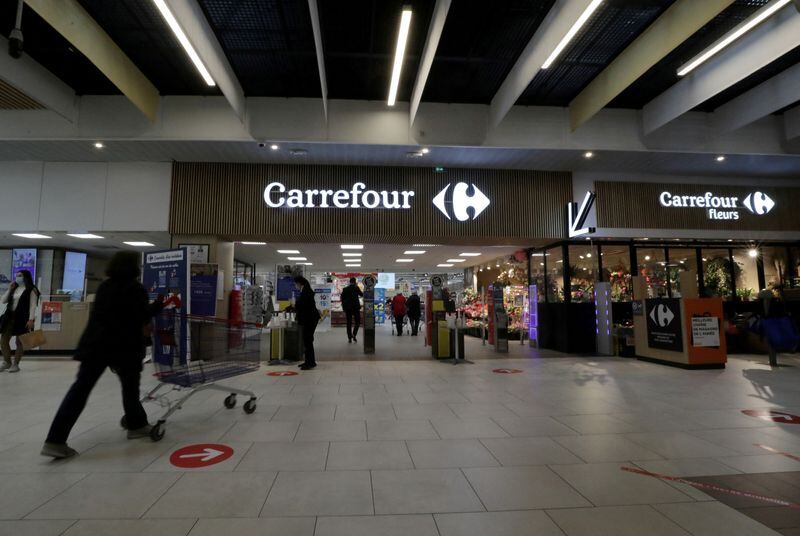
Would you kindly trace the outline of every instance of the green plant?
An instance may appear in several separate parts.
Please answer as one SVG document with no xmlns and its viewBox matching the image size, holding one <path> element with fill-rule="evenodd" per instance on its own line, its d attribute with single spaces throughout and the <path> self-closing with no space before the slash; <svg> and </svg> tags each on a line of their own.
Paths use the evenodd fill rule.
<svg viewBox="0 0 800 536">
<path fill-rule="evenodd" d="M 750 301 L 752 298 L 754 293 L 754 289 L 750 288 L 736 288 L 736 295 L 744 301 Z"/>
</svg>

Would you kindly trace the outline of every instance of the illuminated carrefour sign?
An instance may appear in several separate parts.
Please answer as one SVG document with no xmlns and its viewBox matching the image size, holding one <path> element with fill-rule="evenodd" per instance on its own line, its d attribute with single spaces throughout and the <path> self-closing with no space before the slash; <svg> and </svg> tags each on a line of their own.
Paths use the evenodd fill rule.
<svg viewBox="0 0 800 536">
<path fill-rule="evenodd" d="M 357 182 L 349 190 L 315 189 L 287 189 L 285 185 L 279 182 L 272 182 L 266 186 L 263 196 L 267 205 L 272 208 L 336 208 L 343 209 L 347 208 L 386 209 L 411 209 L 411 200 L 415 195 L 414 191 L 382 191 L 368 190 L 365 183 Z"/>
<path fill-rule="evenodd" d="M 455 218 L 457 220 L 462 222 L 475 219 L 491 204 L 489 199 L 476 185 L 459 182 L 453 187 L 451 196 L 449 196 L 451 183 L 449 184 L 436 195 L 433 200 L 433 204 L 437 208 L 449 219 Z M 471 215 L 468 209 L 472 210 Z"/>
<path fill-rule="evenodd" d="M 764 215 L 770 212 L 776 204 L 767 194 L 757 191 L 749 194 L 740 202 L 740 198 L 736 196 L 721 196 L 708 192 L 702 195 L 678 195 L 664 190 L 659 196 L 659 202 L 663 207 L 674 208 L 700 208 L 705 209 L 708 218 L 714 220 L 739 220 L 739 209 L 744 208 L 755 215 Z"/>
</svg>

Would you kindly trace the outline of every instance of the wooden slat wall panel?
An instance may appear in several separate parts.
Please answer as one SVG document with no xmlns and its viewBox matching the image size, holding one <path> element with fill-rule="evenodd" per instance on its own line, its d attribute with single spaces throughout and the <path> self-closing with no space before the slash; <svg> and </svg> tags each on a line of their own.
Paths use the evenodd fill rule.
<svg viewBox="0 0 800 536">
<path fill-rule="evenodd" d="M 785 188 L 762 186 L 744 186 L 688 184 L 614 182 L 595 182 L 595 189 L 597 196 L 596 203 L 598 227 L 611 228 L 672 229 L 780 231 L 800 231 L 800 216 L 797 209 L 800 205 L 800 188 Z M 745 208 L 738 208 L 739 220 L 710 220 L 703 208 L 670 208 L 661 206 L 658 197 L 662 191 L 668 191 L 676 195 L 702 195 L 709 191 L 718 196 L 738 196 L 740 205 L 747 194 L 758 191 L 765 193 L 776 201 L 776 205 L 768 215 L 753 215 Z"/>
<path fill-rule="evenodd" d="M 211 234 L 237 239 L 256 237 L 272 240 L 293 240 L 313 242 L 337 242 L 350 238 L 369 242 L 400 243 L 436 241 L 481 244 L 517 243 L 538 238 L 558 238 L 564 236 L 564 206 L 572 197 L 572 182 L 570 173 L 515 170 L 452 169 L 438 175 L 432 168 L 335 166 L 305 166 L 244 164 L 174 163 L 169 231 L 175 234 Z M 410 210 L 326 209 L 272 209 L 263 202 L 263 189 L 271 181 L 280 181 L 289 188 L 348 189 L 357 181 L 364 182 L 372 190 L 414 190 L 415 196 Z M 491 204 L 477 220 L 465 223 L 447 220 L 432 204 L 432 199 L 447 183 L 472 182 L 491 199 Z"/>
<path fill-rule="evenodd" d="M 44 109 L 45 107 L 35 100 L 4 81 L 0 79 L 0 109 L 11 110 L 23 110 Z"/>
</svg>

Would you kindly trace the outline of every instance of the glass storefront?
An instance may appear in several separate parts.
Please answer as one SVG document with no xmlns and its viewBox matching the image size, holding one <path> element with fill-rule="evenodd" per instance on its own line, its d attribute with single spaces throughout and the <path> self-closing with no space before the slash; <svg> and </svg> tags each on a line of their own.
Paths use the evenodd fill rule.
<svg viewBox="0 0 800 536">
<path fill-rule="evenodd" d="M 637 248 L 637 257 L 638 275 L 644 278 L 648 296 L 649 298 L 660 297 L 664 297 L 668 295 L 668 283 L 666 265 L 666 253 L 664 248 Z"/>
<path fill-rule="evenodd" d="M 694 248 L 668 248 L 668 256 L 667 269 L 672 297 L 682 297 L 687 290 L 690 295 L 696 294 L 699 288 L 697 276 L 698 272 L 697 267 L 697 250 Z M 692 279 L 692 289 L 681 289 L 681 274 L 692 271 L 695 275 Z"/>
<path fill-rule="evenodd" d="M 597 268 L 598 258 L 596 246 L 580 244 L 581 245 L 570 245 L 568 254 L 569 258 L 569 272 L 571 299 L 572 302 L 594 302 L 594 287 L 597 275 Z"/>
<path fill-rule="evenodd" d="M 736 297 L 743 301 L 750 301 L 755 299 L 760 289 L 757 264 L 759 253 L 756 248 L 737 248 L 732 251 L 733 264 L 735 275 Z"/>
<path fill-rule="evenodd" d="M 563 286 L 564 280 L 564 261 L 561 245 L 546 250 L 546 258 L 545 262 L 547 271 L 547 301 L 553 303 L 564 302 L 564 290 Z"/>
<path fill-rule="evenodd" d="M 704 295 L 707 297 L 720 297 L 726 300 L 732 299 L 733 292 L 730 257 L 728 249 L 706 249 L 701 249 L 703 270 L 702 271 L 702 277 L 704 288 Z"/>
</svg>

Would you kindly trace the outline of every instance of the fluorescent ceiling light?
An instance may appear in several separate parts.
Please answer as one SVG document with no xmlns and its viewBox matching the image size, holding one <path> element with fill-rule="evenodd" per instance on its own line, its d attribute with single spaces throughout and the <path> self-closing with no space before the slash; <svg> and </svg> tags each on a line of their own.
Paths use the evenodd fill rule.
<svg viewBox="0 0 800 536">
<path fill-rule="evenodd" d="M 87 239 L 101 239 L 105 237 L 103 237 L 95 234 L 87 233 L 67 233 L 67 236 L 74 237 L 72 238 Z"/>
<path fill-rule="evenodd" d="M 361 267 L 361 266 L 360 262 L 359 264 L 346 263 L 345 266 L 348 267 Z"/>
<path fill-rule="evenodd" d="M 437 247 L 437 245 L 435 244 L 413 244 L 413 247 L 425 248 L 426 247 Z"/>
<path fill-rule="evenodd" d="M 307 261 L 307 257 L 291 256 L 286 258 L 288 259 L 286 260 L 297 261 Z"/>
<path fill-rule="evenodd" d="M 313 263 L 309 262 L 300 262 L 299 265 L 312 266 L 313 266 Z"/>
<path fill-rule="evenodd" d="M 13 236 L 14 236 L 27 239 L 49 239 L 53 237 L 37 233 L 14 233 Z"/>
<path fill-rule="evenodd" d="M 408 251 L 404 251 L 404 255 L 421 255 L 426 253 L 426 251 L 424 250 L 406 250 Z"/>
<path fill-rule="evenodd" d="M 412 12 L 410 6 L 404 6 L 402 11 L 395 53 L 388 98 L 388 105 L 393 106 L 395 105 L 407 41 L 410 27 Z"/>
<path fill-rule="evenodd" d="M 252 241 L 241 241 L 243 242 L 239 242 L 239 244 L 244 245 L 266 245 L 266 242 Z"/>
<path fill-rule="evenodd" d="M 542 69 L 548 69 L 566 47 L 572 40 L 578 32 L 585 24 L 594 12 L 604 0 L 593 0 L 590 4 L 579 17 L 567 33 L 558 44 L 546 60 L 542 66 Z"/>
<path fill-rule="evenodd" d="M 277 250 L 277 253 L 282 254 L 298 254 L 300 253 L 299 250 L 290 250 L 286 249 L 288 250 Z"/>
<path fill-rule="evenodd" d="M 457 259 L 447 259 L 447 262 L 450 263 L 459 263 L 464 262 L 467 260 L 465 259 L 461 259 L 455 258 Z"/>
<path fill-rule="evenodd" d="M 342 255 L 344 257 L 361 257 L 363 254 L 359 252 L 357 253 L 353 253 L 343 252 Z"/>
<path fill-rule="evenodd" d="M 396 263 L 409 263 L 414 261 L 414 259 L 400 258 L 395 260 Z"/>
<path fill-rule="evenodd" d="M 139 241 L 125 241 L 124 244 L 135 247 L 154 247 L 154 244 L 150 243 L 151 242 Z"/>
<path fill-rule="evenodd" d="M 466 252 L 464 253 L 460 253 L 460 256 L 467 257 L 477 257 L 481 255 L 481 253 L 470 252 Z"/>
<path fill-rule="evenodd" d="M 205 82 L 209 86 L 216 86 L 215 82 L 208 71 L 178 22 L 172 13 L 164 0 L 152 0 L 165 20 L 184 49 L 197 70 L 200 74 Z"/>
<path fill-rule="evenodd" d="M 771 3 L 763 7 L 735 28 L 693 59 L 679 68 L 677 72 L 678 76 L 685 76 L 715 55 L 727 47 L 788 4 L 793 0 L 776 0 Z"/>
<path fill-rule="evenodd" d="M 453 267 L 453 264 L 438 264 L 437 267 Z"/>
<path fill-rule="evenodd" d="M 363 250 L 364 246 L 363 245 L 349 244 L 343 244 L 339 247 L 343 250 Z"/>
</svg>

